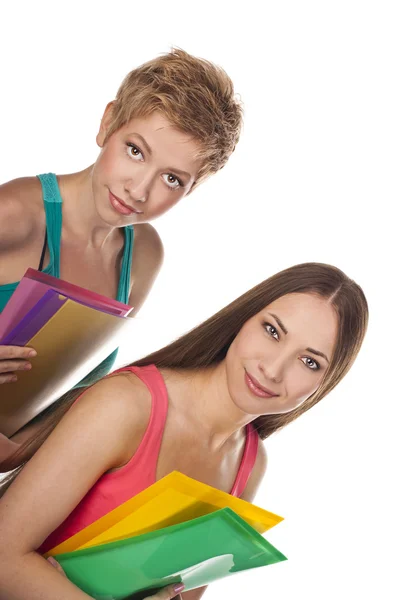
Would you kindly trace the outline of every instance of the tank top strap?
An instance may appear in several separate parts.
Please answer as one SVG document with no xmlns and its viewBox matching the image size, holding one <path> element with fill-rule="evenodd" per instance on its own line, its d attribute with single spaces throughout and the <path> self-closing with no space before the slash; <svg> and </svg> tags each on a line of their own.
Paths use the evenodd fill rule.
<svg viewBox="0 0 400 600">
<path fill-rule="evenodd" d="M 53 173 L 42 174 L 37 176 L 41 183 L 46 219 L 47 240 L 50 256 L 50 262 L 52 266 L 51 272 L 53 276 L 60 278 L 60 252 L 62 221 L 62 200 L 56 175 Z"/>
<path fill-rule="evenodd" d="M 151 395 L 151 412 L 148 425 L 141 442 L 136 452 L 130 461 L 120 471 L 128 469 L 138 469 L 137 473 L 144 473 L 146 470 L 146 476 L 155 481 L 158 458 L 168 411 L 168 395 L 164 380 L 161 374 L 155 365 L 124 367 L 113 372 L 111 375 L 122 372 L 130 371 L 136 375 L 146 386 L 149 390 Z"/>
<path fill-rule="evenodd" d="M 230 494 L 237 497 L 240 497 L 245 489 L 249 478 L 252 472 L 256 459 L 258 450 L 259 436 L 251 423 L 246 426 L 246 441 L 241 463 L 233 487 Z"/>
<path fill-rule="evenodd" d="M 117 300 L 126 304 L 129 304 L 132 258 L 134 235 L 134 230 L 131 225 L 124 228 L 125 238 L 124 248 L 121 266 L 117 296 Z"/>
</svg>

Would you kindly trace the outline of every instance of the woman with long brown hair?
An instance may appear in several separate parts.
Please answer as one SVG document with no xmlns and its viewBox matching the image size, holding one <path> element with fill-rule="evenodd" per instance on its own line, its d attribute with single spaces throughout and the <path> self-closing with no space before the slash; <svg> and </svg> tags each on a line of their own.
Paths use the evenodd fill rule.
<svg viewBox="0 0 400 600">
<path fill-rule="evenodd" d="M 64 598 L 80 600 L 88 597 L 39 556 L 175 469 L 236 496 L 252 500 L 265 472 L 266 458 L 263 440 L 311 408 L 335 387 L 351 367 L 362 344 L 368 322 L 368 306 L 361 288 L 338 269 L 328 265 L 309 263 L 292 267 L 271 277 L 242 296 L 204 323 L 170 345 L 100 381 L 83 393 L 75 404 L 77 392 L 67 395 L 50 416 L 41 435 L 19 450 L 26 460 L 34 453 L 0 501 L 0 534 L 4 550 L 0 550 L 0 598 L 42 600 Z M 185 600 L 198 600 L 203 590 L 183 593 Z"/>
</svg>

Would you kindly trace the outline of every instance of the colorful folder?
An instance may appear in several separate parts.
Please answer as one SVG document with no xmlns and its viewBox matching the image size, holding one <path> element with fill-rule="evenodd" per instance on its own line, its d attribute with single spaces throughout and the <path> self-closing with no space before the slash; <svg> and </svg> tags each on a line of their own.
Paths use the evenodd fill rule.
<svg viewBox="0 0 400 600">
<path fill-rule="evenodd" d="M 174 471 L 65 541 L 49 551 L 45 556 L 53 556 L 60 553 L 69 552 L 123 539 L 167 527 L 194 519 L 227 507 L 233 510 L 258 532 L 262 533 L 281 522 L 283 518 L 256 506 L 248 502 L 186 476 L 179 472 Z"/>
<path fill-rule="evenodd" d="M 110 597 L 116 600 L 134 597 L 141 598 L 160 588 L 173 583 L 183 582 L 186 591 L 206 585 L 217 579 L 245 570 L 268 565 L 286 560 L 285 556 L 270 544 L 265 539 L 229 508 L 224 508 L 210 514 L 166 528 L 126 539 L 56 556 L 67 577 L 81 589 L 94 598 Z M 131 596 L 141 592 L 138 596 Z"/>
<path fill-rule="evenodd" d="M 48 290 L 29 311 L 28 313 L 24 315 L 18 323 L 2 338 L 0 343 L 4 345 L 25 346 L 29 340 L 33 338 L 47 322 L 63 305 L 67 301 L 67 297 L 54 290 Z"/>
<path fill-rule="evenodd" d="M 128 316 L 133 308 L 113 299 L 108 298 L 47 274 L 33 269 L 28 269 L 12 296 L 0 315 L 0 340 L 3 340 L 4 337 L 31 310 L 47 291 L 52 290 L 57 291 L 61 294 L 74 300 L 97 309 L 106 311 L 110 314 L 122 316 Z"/>
<path fill-rule="evenodd" d="M 0 432 L 9 437 L 78 383 L 116 349 L 132 325 L 133 320 L 126 318 L 132 308 L 113 300 L 72 285 L 42 273 L 30 269 L 16 289 L 0 316 L 1 344 L 33 347 L 37 352 L 37 356 L 31 360 L 32 371 L 18 371 L 18 382 L 7 386 L 7 393 L 0 398 Z M 33 275 L 41 281 L 32 279 Z"/>
</svg>

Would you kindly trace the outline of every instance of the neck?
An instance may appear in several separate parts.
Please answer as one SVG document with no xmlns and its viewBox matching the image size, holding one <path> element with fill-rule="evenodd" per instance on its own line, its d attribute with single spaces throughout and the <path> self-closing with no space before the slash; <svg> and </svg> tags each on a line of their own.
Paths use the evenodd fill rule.
<svg viewBox="0 0 400 600">
<path fill-rule="evenodd" d="M 88 244 L 96 248 L 102 248 L 114 232 L 116 228 L 102 221 L 96 210 L 94 201 L 92 185 L 92 172 L 93 166 L 91 166 L 80 172 L 59 176 L 59 182 L 60 192 L 63 199 L 63 224 L 65 231 L 73 235 L 74 239 L 82 239 Z"/>
<path fill-rule="evenodd" d="M 244 412 L 237 407 L 230 396 L 228 389 L 225 365 L 224 361 L 217 366 L 202 370 L 190 371 L 183 370 L 179 371 L 170 371 L 165 374 L 167 386 L 171 385 L 174 401 L 179 411 L 183 411 L 187 420 L 192 423 L 195 431 L 209 441 L 210 448 L 217 449 L 241 432 L 246 425 L 254 420 L 255 416 Z"/>
</svg>

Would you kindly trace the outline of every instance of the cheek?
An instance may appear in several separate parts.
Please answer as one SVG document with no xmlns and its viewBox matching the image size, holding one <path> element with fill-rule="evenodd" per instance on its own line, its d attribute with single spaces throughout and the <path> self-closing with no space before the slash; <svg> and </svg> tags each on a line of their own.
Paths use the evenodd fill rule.
<svg viewBox="0 0 400 600">
<path fill-rule="evenodd" d="M 104 175 L 107 176 L 115 176 L 122 175 L 127 170 L 129 163 L 129 159 L 120 145 L 118 145 L 111 139 L 102 150 L 96 162 L 95 168 L 100 177 Z"/>
<path fill-rule="evenodd" d="M 104 148 L 101 152 L 96 162 L 94 171 L 97 177 L 102 180 L 104 176 L 108 176 L 113 170 L 113 163 L 112 156 L 108 149 Z"/>
<path fill-rule="evenodd" d="M 318 375 L 306 372 L 306 368 L 302 369 L 300 365 L 296 365 L 296 368 L 293 368 L 286 379 L 286 387 L 288 402 L 293 409 L 299 406 L 313 394 L 319 387 L 322 380 L 322 375 Z"/>
<path fill-rule="evenodd" d="M 174 206 L 182 199 L 184 195 L 184 191 L 170 191 L 160 178 L 157 178 L 153 184 L 150 193 L 149 199 L 151 202 L 151 206 L 156 214 L 160 215 L 164 213 Z"/>
<path fill-rule="evenodd" d="M 266 343 L 266 338 L 262 331 L 260 331 L 254 328 L 246 328 L 246 324 L 235 339 L 232 345 L 232 347 L 236 356 L 242 359 L 255 359 L 267 356 L 273 350 L 273 345 Z"/>
</svg>

